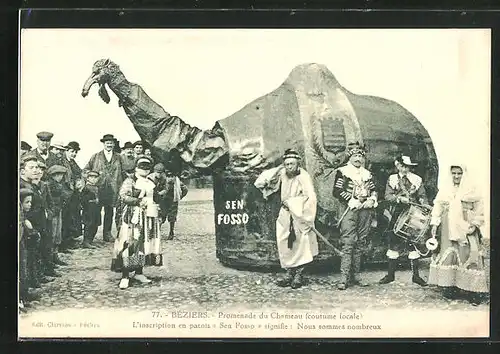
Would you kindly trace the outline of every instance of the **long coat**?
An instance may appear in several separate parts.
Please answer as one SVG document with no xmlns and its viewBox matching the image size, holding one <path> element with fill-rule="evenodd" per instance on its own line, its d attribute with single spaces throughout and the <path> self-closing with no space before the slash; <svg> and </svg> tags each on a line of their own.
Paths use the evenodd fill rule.
<svg viewBox="0 0 500 354">
<path fill-rule="evenodd" d="M 59 158 L 53 153 L 49 151 L 47 159 L 44 159 L 40 153 L 39 154 L 38 149 L 33 149 L 32 152 L 39 160 L 44 162 L 45 163 L 47 168 L 57 164 L 61 164 L 61 162 Z"/>
<path fill-rule="evenodd" d="M 94 170 L 100 173 L 98 184 L 99 194 L 99 200 L 101 205 L 110 206 L 114 206 L 117 200 L 120 187 L 123 181 L 122 168 L 122 161 L 120 155 L 117 153 L 113 152 L 110 162 L 107 161 L 103 151 L 100 151 L 92 156 L 84 169 L 86 171 Z"/>
</svg>

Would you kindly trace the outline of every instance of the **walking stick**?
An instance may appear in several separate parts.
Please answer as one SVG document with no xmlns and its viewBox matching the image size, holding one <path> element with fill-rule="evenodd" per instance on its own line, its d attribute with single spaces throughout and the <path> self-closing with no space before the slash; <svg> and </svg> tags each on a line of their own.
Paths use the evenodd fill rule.
<svg viewBox="0 0 500 354">
<path fill-rule="evenodd" d="M 318 237 L 327 245 L 338 255 L 340 256 L 344 254 L 343 253 L 330 243 L 326 237 L 324 237 L 312 224 L 311 229 L 316 235 Z M 304 220 L 300 218 L 287 207 L 286 206 L 287 211 L 293 216 L 293 218 L 305 223 L 305 221 Z"/>
</svg>

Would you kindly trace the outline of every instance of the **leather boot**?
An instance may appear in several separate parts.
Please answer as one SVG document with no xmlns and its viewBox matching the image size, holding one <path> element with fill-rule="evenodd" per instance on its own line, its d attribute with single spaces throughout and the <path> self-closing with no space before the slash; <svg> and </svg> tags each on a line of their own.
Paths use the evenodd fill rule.
<svg viewBox="0 0 500 354">
<path fill-rule="evenodd" d="M 277 281 L 276 284 L 281 287 L 285 287 L 290 286 L 294 278 L 294 272 L 292 268 L 288 268 L 286 271 L 286 275 L 282 278 Z"/>
<path fill-rule="evenodd" d="M 304 267 L 305 266 L 300 266 L 296 268 L 295 272 L 294 277 L 291 283 L 291 288 L 293 289 L 297 289 L 303 286 L 304 285 L 304 281 L 302 273 L 303 273 Z"/>
<path fill-rule="evenodd" d="M 348 282 L 351 270 L 352 262 L 352 253 L 344 253 L 344 254 L 341 258 L 341 262 L 340 269 L 341 277 L 339 282 L 336 287 L 340 290 L 344 290 L 348 288 Z"/>
<path fill-rule="evenodd" d="M 418 262 L 418 260 L 414 259 L 410 261 L 412 272 L 412 282 L 417 284 L 421 286 L 427 286 L 427 285 L 426 281 L 422 279 L 419 275 Z"/>
<path fill-rule="evenodd" d="M 364 282 L 360 279 L 359 275 L 361 268 L 361 252 L 357 251 L 355 251 L 353 255 L 352 266 L 350 277 L 350 282 L 348 282 L 352 285 L 357 285 L 363 287 L 365 287 L 369 285 L 368 283 Z"/>
<path fill-rule="evenodd" d="M 388 274 L 382 278 L 379 282 L 379 284 L 387 284 L 393 282 L 395 279 L 395 272 L 397 260 L 393 259 L 388 259 Z"/>
</svg>

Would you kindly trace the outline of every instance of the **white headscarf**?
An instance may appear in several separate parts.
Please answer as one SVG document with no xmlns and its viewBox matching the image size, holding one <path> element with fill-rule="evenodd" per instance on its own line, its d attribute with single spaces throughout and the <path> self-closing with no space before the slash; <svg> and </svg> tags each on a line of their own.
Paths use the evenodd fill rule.
<svg viewBox="0 0 500 354">
<path fill-rule="evenodd" d="M 442 188 L 440 188 L 434 201 L 434 205 L 432 215 L 431 225 L 439 225 L 441 222 L 441 216 L 445 210 L 448 210 L 449 226 L 449 239 L 455 241 L 462 241 L 466 240 L 466 236 L 470 223 L 464 219 L 462 201 L 467 202 L 477 202 L 481 200 L 481 196 L 477 191 L 476 187 L 471 180 L 465 165 L 461 163 L 455 163 L 450 165 L 447 176 L 448 178 L 444 182 Z M 463 173 L 459 186 L 454 185 L 451 171 L 453 167 L 457 167 L 461 168 Z"/>
</svg>

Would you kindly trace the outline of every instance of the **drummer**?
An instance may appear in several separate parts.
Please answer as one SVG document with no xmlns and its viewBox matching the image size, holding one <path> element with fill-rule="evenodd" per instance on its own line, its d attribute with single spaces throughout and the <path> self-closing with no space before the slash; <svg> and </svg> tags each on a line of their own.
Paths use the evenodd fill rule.
<svg viewBox="0 0 500 354">
<path fill-rule="evenodd" d="M 402 155 L 396 158 L 395 163 L 398 173 L 390 175 L 386 185 L 385 196 L 385 202 L 388 203 L 383 215 L 389 219 L 388 234 L 388 250 L 386 254 L 388 258 L 388 274 L 379 281 L 379 284 L 386 284 L 395 281 L 395 271 L 399 257 L 408 254 L 412 270 L 412 282 L 422 286 L 427 286 L 426 282 L 420 277 L 418 267 L 418 261 L 420 254 L 417 249 L 417 245 L 398 236 L 394 233 L 393 229 L 397 219 L 403 212 L 407 211 L 412 203 L 423 205 L 428 208 L 428 201 L 422 178 L 414 173 L 410 172 L 410 168 L 417 165 L 410 157 Z"/>
</svg>

